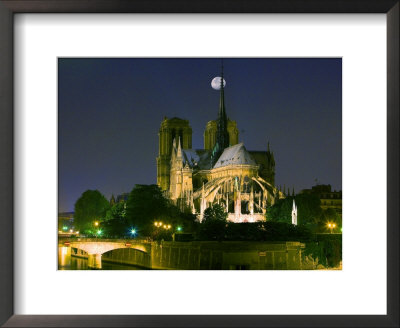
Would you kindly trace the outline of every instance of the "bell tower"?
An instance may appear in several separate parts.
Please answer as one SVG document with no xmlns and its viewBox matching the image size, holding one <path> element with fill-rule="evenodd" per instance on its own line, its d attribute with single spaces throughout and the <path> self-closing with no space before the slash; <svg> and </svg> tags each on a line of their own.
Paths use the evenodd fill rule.
<svg viewBox="0 0 400 328">
<path fill-rule="evenodd" d="M 159 137 L 159 150 L 157 160 L 157 185 L 164 191 L 168 191 L 170 186 L 170 164 L 173 145 L 173 139 L 180 140 L 183 149 L 192 149 L 192 129 L 189 124 L 189 121 L 175 117 L 168 119 L 166 116 L 161 123 L 158 135 Z"/>
<path fill-rule="evenodd" d="M 208 150 L 212 150 L 214 147 L 216 143 L 217 133 L 217 120 L 212 120 L 207 123 L 206 126 L 204 133 L 204 149 Z M 228 118 L 227 128 L 229 136 L 229 146 L 232 146 L 238 144 L 239 131 L 238 130 L 236 121 L 231 120 Z"/>
</svg>

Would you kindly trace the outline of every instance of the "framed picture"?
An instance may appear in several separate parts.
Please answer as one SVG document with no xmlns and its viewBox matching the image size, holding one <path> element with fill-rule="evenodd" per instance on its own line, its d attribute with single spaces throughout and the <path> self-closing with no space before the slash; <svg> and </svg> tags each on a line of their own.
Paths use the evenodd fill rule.
<svg viewBox="0 0 400 328">
<path fill-rule="evenodd" d="M 399 5 L 398 1 L 292 2 L 208 3 L 112 1 L 71 2 L 63 1 L 0 1 L 2 64 L 0 127 L 1 276 L 0 321 L 5 326 L 247 326 L 398 326 L 398 223 Z M 101 214 L 83 216 L 86 198 L 97 197 L 103 205 Z M 304 211 L 314 196 L 318 201 L 319 215 L 306 216 Z M 264 150 L 259 140 L 269 135 L 274 142 Z M 145 208 L 152 220 L 141 220 L 146 202 L 153 205 Z M 311 150 L 315 143 L 322 148 L 315 158 Z M 54 13 L 62 15 L 28 15 L 32 13 Z M 156 175 L 156 185 L 145 179 Z M 159 270 L 130 270 L 134 267 Z M 90 268 L 103 270 L 70 271 Z"/>
</svg>

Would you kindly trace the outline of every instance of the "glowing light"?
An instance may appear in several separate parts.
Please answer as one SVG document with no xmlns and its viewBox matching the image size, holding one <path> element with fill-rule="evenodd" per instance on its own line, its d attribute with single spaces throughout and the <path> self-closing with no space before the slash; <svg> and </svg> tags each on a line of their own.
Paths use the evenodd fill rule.
<svg viewBox="0 0 400 328">
<path fill-rule="evenodd" d="M 69 228 L 67 226 L 63 226 L 63 230 L 65 231 Z"/>
<path fill-rule="evenodd" d="M 171 227 L 171 225 L 169 225 L 168 224 L 167 229 L 170 229 Z"/>
<path fill-rule="evenodd" d="M 98 226 L 99 224 L 99 222 L 97 221 L 93 223 L 95 224 L 93 225 Z"/>
<path fill-rule="evenodd" d="M 100 228 L 97 232 L 98 235 L 101 235 L 102 234 L 102 230 Z"/>
<path fill-rule="evenodd" d="M 76 231 L 76 234 L 79 234 L 79 231 Z"/>
<path fill-rule="evenodd" d="M 134 235 L 136 234 L 136 230 L 135 229 L 131 229 L 131 234 Z"/>
<path fill-rule="evenodd" d="M 330 223 L 328 223 L 328 227 L 331 228 L 332 226 L 332 224 Z"/>
<path fill-rule="evenodd" d="M 333 226 L 334 229 L 336 226 L 336 224 L 331 225 Z"/>
<path fill-rule="evenodd" d="M 158 222 L 155 222 L 154 225 L 157 226 L 158 226 Z"/>
<path fill-rule="evenodd" d="M 73 229 L 70 229 L 71 234 L 73 231 Z"/>
<path fill-rule="evenodd" d="M 179 225 L 177 228 L 177 231 L 181 231 L 182 229 Z"/>
</svg>

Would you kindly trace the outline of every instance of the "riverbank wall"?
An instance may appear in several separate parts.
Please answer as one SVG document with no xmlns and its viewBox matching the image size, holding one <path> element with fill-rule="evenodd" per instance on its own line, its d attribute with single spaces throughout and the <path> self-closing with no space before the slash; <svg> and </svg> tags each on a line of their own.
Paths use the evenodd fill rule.
<svg viewBox="0 0 400 328">
<path fill-rule="evenodd" d="M 302 254 L 305 244 L 298 242 L 182 242 L 163 242 L 159 243 L 152 243 L 151 252 L 145 253 L 132 248 L 118 249 L 103 254 L 102 260 L 113 263 L 133 265 L 151 269 L 182 270 L 290 270 L 315 269 L 315 262 L 309 260 Z"/>
</svg>

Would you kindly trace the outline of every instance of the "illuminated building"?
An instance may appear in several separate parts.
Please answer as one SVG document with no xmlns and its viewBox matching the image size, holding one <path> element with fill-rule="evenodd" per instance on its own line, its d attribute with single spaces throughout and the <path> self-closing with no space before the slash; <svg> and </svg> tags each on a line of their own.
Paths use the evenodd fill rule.
<svg viewBox="0 0 400 328">
<path fill-rule="evenodd" d="M 208 207 L 216 203 L 222 206 L 228 214 L 228 220 L 235 222 L 252 222 L 264 220 L 267 206 L 274 204 L 275 200 L 285 196 L 274 186 L 275 166 L 274 154 L 270 151 L 269 144 L 266 151 L 248 151 L 243 143 L 238 143 L 239 134 L 236 122 L 229 119 L 226 114 L 223 78 L 222 73 L 220 88 L 220 98 L 218 116 L 217 120 L 209 121 L 206 125 L 204 133 L 204 149 L 192 149 L 192 129 L 189 125 L 189 121 L 174 117 L 170 119 L 166 118 L 162 121 L 159 132 L 159 155 L 157 159 L 157 183 L 167 196 L 172 201 L 183 210 L 188 208 L 202 220 L 204 211 Z"/>
</svg>

